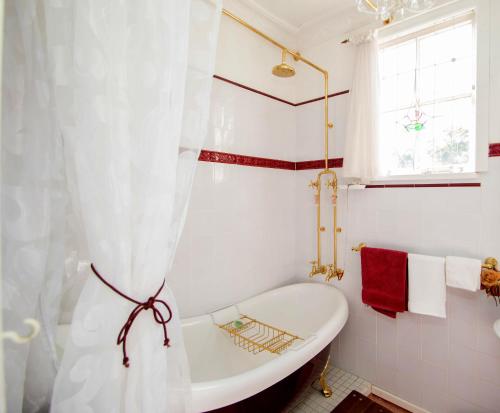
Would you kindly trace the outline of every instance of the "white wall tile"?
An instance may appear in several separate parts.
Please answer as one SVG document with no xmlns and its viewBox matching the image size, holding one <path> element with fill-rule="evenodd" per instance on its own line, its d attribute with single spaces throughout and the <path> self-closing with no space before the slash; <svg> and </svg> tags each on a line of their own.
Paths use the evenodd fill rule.
<svg viewBox="0 0 500 413">
<path fill-rule="evenodd" d="M 450 350 L 449 378 L 448 385 L 448 391 L 452 397 L 458 397 L 472 403 L 475 403 L 477 399 L 477 378 L 475 372 L 476 361 L 475 363 L 476 352 L 469 348 L 458 345 L 451 345 Z"/>
<path fill-rule="evenodd" d="M 423 374 L 423 367 L 420 361 L 409 358 L 403 363 L 398 363 L 396 378 L 397 382 L 396 387 L 398 396 L 418 406 L 422 406 L 422 383 L 424 379 Z"/>
<path fill-rule="evenodd" d="M 442 367 L 438 367 L 425 362 L 422 362 L 422 400 L 421 407 L 431 412 L 446 412 L 448 408 L 447 388 L 448 378 L 447 369 Z"/>
<path fill-rule="evenodd" d="M 339 217 L 343 230 L 339 238 L 339 261 L 346 271 L 343 281 L 333 283 L 346 294 L 350 309 L 350 319 L 333 346 L 334 364 L 363 376 L 382 388 L 434 412 L 493 412 L 498 405 L 496 388 L 490 383 L 498 383 L 500 344 L 491 327 L 492 322 L 499 317 L 498 308 L 482 293 L 472 293 L 448 288 L 448 318 L 443 320 L 406 313 L 393 320 L 375 312 L 361 303 L 361 272 L 359 254 L 351 253 L 350 247 L 362 241 L 372 245 L 432 255 L 461 255 L 482 258 L 489 255 L 500 257 L 500 213 L 500 158 L 490 158 L 490 171 L 481 176 L 481 188 L 429 188 L 373 189 L 340 193 Z M 183 317 L 205 313 L 286 283 L 308 280 L 309 261 L 315 258 L 315 210 L 309 181 L 316 177 L 317 171 L 309 170 L 296 172 L 199 162 L 185 228 L 168 283 L 174 291 Z M 206 149 L 287 160 L 311 160 L 323 157 L 323 118 L 321 102 L 293 107 L 216 80 L 213 89 L 210 128 Z M 331 115 L 336 127 L 330 132 L 331 157 L 340 157 L 343 153 L 349 94 L 330 99 Z M 330 254 L 330 241 L 325 240 L 325 254 Z M 311 94 L 312 85 L 307 91 L 298 91 L 305 96 Z M 275 90 L 283 90 L 283 82 Z"/>
<path fill-rule="evenodd" d="M 422 336 L 422 361 L 444 368 L 448 365 L 449 359 L 449 338 L 448 325 L 447 320 L 433 317 L 424 316 L 421 318 Z"/>
<path fill-rule="evenodd" d="M 358 354 L 357 361 L 357 367 L 355 373 L 359 376 L 364 378 L 370 382 L 375 382 L 377 375 L 376 376 L 377 362 L 376 347 L 373 342 L 358 338 L 357 347 Z"/>
</svg>

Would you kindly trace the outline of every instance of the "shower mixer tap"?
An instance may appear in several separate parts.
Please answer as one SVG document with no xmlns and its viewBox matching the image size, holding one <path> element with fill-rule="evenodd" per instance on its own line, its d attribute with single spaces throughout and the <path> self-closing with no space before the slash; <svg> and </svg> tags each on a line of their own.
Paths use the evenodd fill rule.
<svg viewBox="0 0 500 413">
<path fill-rule="evenodd" d="M 341 280 L 344 274 L 344 270 L 337 267 L 337 236 L 343 230 L 337 224 L 338 179 L 335 172 L 328 168 L 319 172 L 317 178 L 309 183 L 309 187 L 314 188 L 314 200 L 316 207 L 316 231 L 317 259 L 310 262 L 312 266 L 309 276 L 312 277 L 319 274 L 325 275 L 325 281 L 328 282 L 335 278 Z M 332 222 L 333 250 L 332 252 L 333 264 L 322 264 L 322 235 L 327 230 L 322 223 L 322 213 L 321 192 L 326 189 L 331 191 L 332 217 Z M 322 181 L 323 176 L 325 178 L 324 187 Z"/>
<path fill-rule="evenodd" d="M 312 264 L 312 268 L 310 273 L 309 274 L 310 277 L 312 277 L 318 274 L 326 274 L 327 272 L 327 267 L 324 265 L 318 265 L 317 261 L 310 261 L 310 264 Z"/>
<path fill-rule="evenodd" d="M 344 273 L 344 270 L 339 268 L 334 268 L 334 264 L 329 264 L 328 267 L 327 273 L 325 279 L 326 282 L 329 282 L 331 279 L 336 278 L 340 281 L 343 277 Z"/>
</svg>

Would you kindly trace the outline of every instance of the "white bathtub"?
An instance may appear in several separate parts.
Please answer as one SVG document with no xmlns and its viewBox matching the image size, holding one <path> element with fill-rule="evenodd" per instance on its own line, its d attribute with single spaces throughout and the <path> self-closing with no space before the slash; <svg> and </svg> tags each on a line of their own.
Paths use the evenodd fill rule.
<svg viewBox="0 0 500 413">
<path fill-rule="evenodd" d="M 302 366 L 327 346 L 342 329 L 348 317 L 348 307 L 344 295 L 333 286 L 317 283 L 299 283 L 272 290 L 215 313 L 182 320 L 184 337 L 191 370 L 193 402 L 194 412 L 204 412 L 232 404 L 256 394 L 281 380 Z M 286 330 L 303 338 L 297 341 L 285 352 L 279 356 L 265 351 L 255 355 L 234 345 L 232 340 L 226 332 L 214 325 L 214 321 L 218 323 L 226 322 L 238 318 L 239 314 L 244 314 L 269 324 Z M 60 337 L 58 341 L 64 343 L 64 338 Z M 60 332 L 65 335 L 64 329 Z"/>
<path fill-rule="evenodd" d="M 256 394 L 284 378 L 296 370 L 317 354 L 334 339 L 346 322 L 348 315 L 348 307 L 344 295 L 336 288 L 327 284 L 311 283 L 300 283 L 272 290 L 242 302 L 234 307 L 213 314 L 217 322 L 234 320 L 239 312 L 269 324 L 289 331 L 305 339 L 297 342 L 287 351 L 279 356 L 264 352 L 254 355 L 236 346 L 226 332 L 214 326 L 211 315 L 206 315 L 183 320 L 183 329 L 191 370 L 194 409 L 198 412 L 204 412 L 231 404 Z"/>
</svg>

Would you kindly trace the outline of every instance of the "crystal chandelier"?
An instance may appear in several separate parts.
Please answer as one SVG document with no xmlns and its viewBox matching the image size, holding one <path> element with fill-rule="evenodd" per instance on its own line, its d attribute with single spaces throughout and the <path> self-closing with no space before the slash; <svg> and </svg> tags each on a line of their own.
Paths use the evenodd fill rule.
<svg viewBox="0 0 500 413">
<path fill-rule="evenodd" d="M 435 0 L 356 0 L 357 7 L 359 11 L 371 14 L 384 21 L 385 24 L 390 23 L 396 16 L 401 17 L 405 16 L 406 12 L 410 12 L 414 13 L 429 9 L 434 5 Z"/>
</svg>

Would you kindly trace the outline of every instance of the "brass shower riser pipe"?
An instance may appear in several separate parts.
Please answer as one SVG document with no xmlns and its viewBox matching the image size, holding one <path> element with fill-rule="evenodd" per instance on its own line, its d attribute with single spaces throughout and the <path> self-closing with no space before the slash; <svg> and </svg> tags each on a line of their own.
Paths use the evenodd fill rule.
<svg viewBox="0 0 500 413">
<path fill-rule="evenodd" d="M 329 151 L 328 134 L 328 129 L 334 125 L 328 122 L 328 71 L 322 68 L 301 55 L 299 52 L 291 50 L 284 45 L 268 35 L 264 33 L 241 18 L 235 15 L 226 9 L 222 8 L 222 13 L 237 22 L 243 26 L 266 40 L 282 50 L 284 52 L 289 54 L 297 61 L 301 61 L 311 67 L 323 74 L 324 78 L 324 102 L 325 120 L 324 118 L 325 126 L 324 138 L 325 160 L 325 169 L 328 169 L 328 155 Z"/>
<path fill-rule="evenodd" d="M 319 204 L 317 210 L 317 263 L 322 267 L 320 272 L 327 275 L 327 280 L 333 277 L 341 278 L 343 274 L 343 270 L 337 268 L 337 233 L 341 231 L 337 226 L 337 207 L 336 203 L 337 191 L 337 180 L 336 173 L 328 168 L 328 157 L 329 151 L 328 130 L 334 126 L 329 121 L 329 106 L 328 102 L 329 82 L 329 78 L 328 71 L 322 68 L 301 55 L 299 52 L 291 50 L 281 43 L 250 24 L 238 16 L 223 8 L 222 13 L 246 28 L 282 50 L 284 58 L 288 52 L 296 61 L 300 61 L 318 71 L 323 75 L 324 81 L 324 151 L 325 167 L 323 171 L 319 173 L 316 183 L 320 186 L 317 189 L 318 202 L 320 203 L 320 198 L 321 192 L 320 188 L 322 175 L 332 175 L 332 186 L 333 196 L 335 200 L 333 208 L 333 238 L 334 242 L 333 251 L 333 264 L 326 266 L 321 265 L 321 233 L 323 230 L 321 226 L 321 209 Z M 314 271 L 314 263 L 313 265 L 313 273 Z"/>
<path fill-rule="evenodd" d="M 299 60 L 319 71 L 322 73 L 327 73 L 327 71 L 302 56 L 296 51 L 292 51 L 282 44 L 253 26 L 251 25 L 241 18 L 235 15 L 226 9 L 222 9 L 222 13 L 227 16 L 236 21 L 245 27 L 263 38 L 276 46 L 292 56 L 295 60 L 299 61 Z"/>
</svg>

